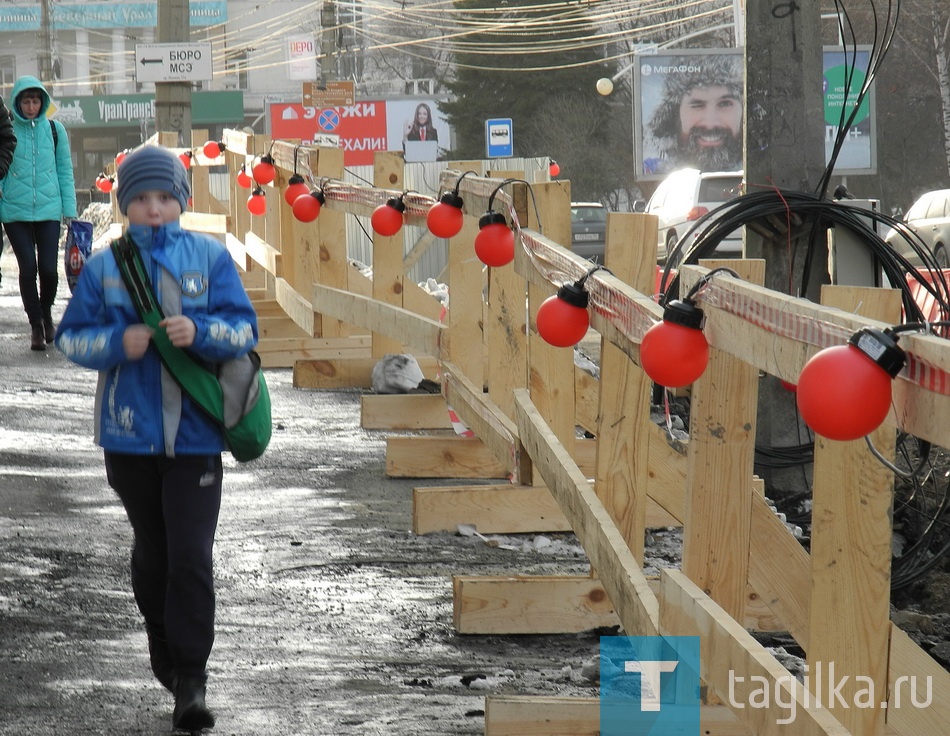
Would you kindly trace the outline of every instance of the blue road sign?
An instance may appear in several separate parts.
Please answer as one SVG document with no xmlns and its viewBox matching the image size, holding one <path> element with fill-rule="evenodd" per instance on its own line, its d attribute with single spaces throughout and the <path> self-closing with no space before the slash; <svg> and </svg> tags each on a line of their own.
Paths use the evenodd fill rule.
<svg viewBox="0 0 950 736">
<path fill-rule="evenodd" d="M 329 108 L 321 111 L 318 117 L 318 124 L 321 130 L 329 133 L 336 129 L 340 123 L 340 116 L 336 109 Z"/>
<path fill-rule="evenodd" d="M 486 120 L 486 150 L 488 158 L 501 157 L 513 157 L 513 136 L 512 121 L 509 117 L 505 119 L 492 119 Z"/>
</svg>

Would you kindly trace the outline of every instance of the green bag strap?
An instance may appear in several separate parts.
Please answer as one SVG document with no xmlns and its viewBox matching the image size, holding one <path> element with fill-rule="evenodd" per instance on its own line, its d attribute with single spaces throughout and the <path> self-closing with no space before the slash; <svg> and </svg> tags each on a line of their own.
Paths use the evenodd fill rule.
<svg viewBox="0 0 950 736">
<path fill-rule="evenodd" d="M 154 330 L 152 340 L 158 350 L 162 362 L 183 391 L 210 416 L 219 422 L 224 422 L 223 395 L 217 376 L 200 365 L 184 351 L 171 343 L 164 328 L 158 327 L 164 315 L 152 288 L 149 276 L 145 269 L 139 252 L 129 237 L 112 240 L 111 248 L 130 296 L 143 322 Z"/>
</svg>

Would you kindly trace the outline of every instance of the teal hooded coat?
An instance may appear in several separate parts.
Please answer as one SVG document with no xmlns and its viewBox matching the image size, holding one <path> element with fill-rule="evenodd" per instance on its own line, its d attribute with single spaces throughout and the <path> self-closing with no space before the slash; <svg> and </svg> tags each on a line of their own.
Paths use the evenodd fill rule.
<svg viewBox="0 0 950 736">
<path fill-rule="evenodd" d="M 49 120 L 46 115 L 50 105 L 50 97 L 41 82 L 33 75 L 18 78 L 13 88 L 9 107 L 17 142 L 12 162 L 6 176 L 0 182 L 0 222 L 34 222 L 58 220 L 64 217 L 74 218 L 78 215 L 73 169 L 67 133 L 61 123 Z M 21 114 L 18 103 L 19 94 L 28 89 L 41 90 L 43 101 L 39 115 L 30 121 Z M 58 142 L 54 145 L 51 125 L 57 126 Z"/>
</svg>

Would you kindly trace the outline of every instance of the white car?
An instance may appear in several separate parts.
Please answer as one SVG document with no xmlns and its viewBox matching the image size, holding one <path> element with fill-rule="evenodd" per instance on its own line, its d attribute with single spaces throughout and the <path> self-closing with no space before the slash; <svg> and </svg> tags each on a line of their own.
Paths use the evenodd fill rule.
<svg viewBox="0 0 950 736">
<path fill-rule="evenodd" d="M 920 238 L 930 249 L 941 268 L 950 268 L 950 188 L 928 192 L 919 197 L 903 218 L 904 224 Z M 885 235 L 885 241 L 893 248 L 907 257 L 917 266 L 920 260 L 913 251 L 909 243 L 896 231 L 892 229 Z"/>
<path fill-rule="evenodd" d="M 659 217 L 657 259 L 661 264 L 700 217 L 742 193 L 743 181 L 743 172 L 702 172 L 696 169 L 681 169 L 670 174 L 662 181 L 646 205 L 645 212 Z M 720 243 L 715 252 L 718 257 L 737 258 L 742 256 L 742 235 L 741 230 L 731 234 Z M 685 252 L 688 242 L 681 251 Z"/>
</svg>

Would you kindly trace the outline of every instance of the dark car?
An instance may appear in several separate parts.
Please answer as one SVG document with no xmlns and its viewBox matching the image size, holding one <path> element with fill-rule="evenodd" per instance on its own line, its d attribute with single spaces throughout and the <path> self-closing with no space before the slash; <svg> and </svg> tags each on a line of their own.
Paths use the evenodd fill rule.
<svg viewBox="0 0 950 736">
<path fill-rule="evenodd" d="M 594 202 L 571 202 L 571 226 L 572 234 L 571 250 L 579 255 L 596 263 L 603 263 L 606 240 L 607 210 L 602 204 Z"/>
</svg>

